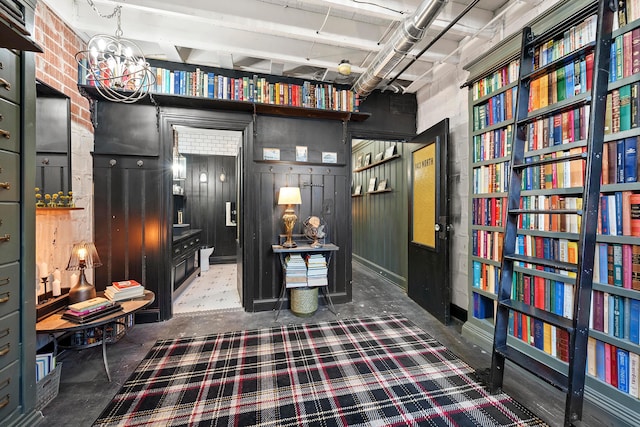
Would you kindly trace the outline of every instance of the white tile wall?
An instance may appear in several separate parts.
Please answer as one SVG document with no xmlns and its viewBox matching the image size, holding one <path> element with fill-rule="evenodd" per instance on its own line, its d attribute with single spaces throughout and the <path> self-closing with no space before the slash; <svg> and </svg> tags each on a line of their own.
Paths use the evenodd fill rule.
<svg viewBox="0 0 640 427">
<path fill-rule="evenodd" d="M 229 156 L 236 156 L 238 147 L 242 144 L 242 133 L 237 131 L 229 131 L 191 128 L 190 130 L 178 130 L 178 143 L 180 154 L 218 155 Z"/>
</svg>

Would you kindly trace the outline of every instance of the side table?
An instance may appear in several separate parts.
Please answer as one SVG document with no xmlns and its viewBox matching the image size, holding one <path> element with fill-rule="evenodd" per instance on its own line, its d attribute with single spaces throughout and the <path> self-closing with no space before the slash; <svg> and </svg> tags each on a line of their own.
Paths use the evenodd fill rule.
<svg viewBox="0 0 640 427">
<path fill-rule="evenodd" d="M 49 334 L 53 341 L 54 345 L 54 354 L 57 355 L 59 346 L 64 348 L 77 349 L 84 349 L 100 345 L 102 346 L 103 364 L 110 383 L 111 379 L 107 358 L 106 345 L 115 341 L 125 334 L 128 328 L 132 326 L 125 323 L 124 319 L 129 316 L 153 303 L 155 299 L 155 294 L 149 290 L 145 290 L 144 296 L 137 298 L 123 301 L 119 301 L 123 309 L 107 315 L 84 324 L 78 324 L 62 318 L 63 311 L 55 313 L 41 320 L 36 323 L 36 333 L 41 334 Z M 84 332 L 97 328 L 102 328 L 102 336 L 94 342 L 90 343 L 63 345 L 59 344 L 59 340 L 69 337 L 74 333 L 79 332 Z M 115 330 L 119 325 L 123 327 L 121 334 L 116 334 Z M 110 338 L 107 333 L 110 327 L 114 330 Z M 55 335 L 61 333 L 60 337 Z"/>
<path fill-rule="evenodd" d="M 279 256 L 280 261 L 283 273 L 283 282 L 280 294 L 276 304 L 278 308 L 275 319 L 277 320 L 280 313 L 287 288 L 294 288 L 290 286 L 287 286 L 286 277 L 286 257 L 290 254 L 315 254 L 319 253 L 324 255 L 326 260 L 327 268 L 329 268 L 330 263 L 333 253 L 338 251 L 339 247 L 331 243 L 324 243 L 319 247 L 313 247 L 307 243 L 296 242 L 297 246 L 293 248 L 286 248 L 281 245 L 272 245 L 272 251 Z M 321 286 L 323 295 L 327 300 L 329 304 L 329 308 L 332 313 L 336 314 L 335 308 L 327 290 L 327 286 Z"/>
</svg>

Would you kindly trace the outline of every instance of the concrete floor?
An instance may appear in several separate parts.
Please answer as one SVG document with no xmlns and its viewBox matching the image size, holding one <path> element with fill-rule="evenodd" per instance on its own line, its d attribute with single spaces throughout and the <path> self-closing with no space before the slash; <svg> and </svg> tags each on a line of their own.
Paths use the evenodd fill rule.
<svg viewBox="0 0 640 427">
<path fill-rule="evenodd" d="M 44 420 L 42 424 L 51 427 L 90 426 L 140 362 L 157 339 L 172 337 L 197 336 L 241 329 L 253 329 L 283 324 L 328 321 L 337 318 L 322 305 L 314 316 L 305 319 L 294 316 L 287 310 L 283 310 L 276 323 L 273 312 L 248 313 L 242 312 L 214 312 L 207 314 L 180 315 L 166 322 L 136 325 L 123 339 L 107 348 L 112 382 L 108 382 L 102 362 L 101 348 L 97 347 L 80 351 L 68 351 L 59 358 L 63 365 L 58 397 L 43 409 Z M 449 326 L 444 326 L 406 296 L 404 291 L 354 262 L 353 269 L 353 302 L 336 306 L 339 318 L 377 315 L 385 313 L 400 313 L 438 340 L 479 372 L 490 366 L 490 354 L 460 336 L 461 322 L 454 322 Z M 504 390 L 551 425 L 562 426 L 564 406 L 564 395 L 533 377 L 514 368 L 508 368 Z M 585 401 L 584 426 L 614 426 L 613 422 L 591 405 Z"/>
</svg>

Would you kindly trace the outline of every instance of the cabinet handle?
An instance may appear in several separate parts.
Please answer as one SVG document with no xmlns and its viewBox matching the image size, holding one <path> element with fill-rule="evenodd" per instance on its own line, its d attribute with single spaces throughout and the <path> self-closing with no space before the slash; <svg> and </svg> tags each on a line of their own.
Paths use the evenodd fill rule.
<svg viewBox="0 0 640 427">
<path fill-rule="evenodd" d="M 10 182 L 0 182 L 0 188 L 2 188 L 8 190 L 12 187 L 11 186 Z"/>
<path fill-rule="evenodd" d="M 11 236 L 10 234 L 5 234 L 4 236 L 0 237 L 0 242 L 8 242 L 10 240 Z"/>
<path fill-rule="evenodd" d="M 3 338 L 9 335 L 10 333 L 10 328 L 7 328 L 0 333 L 0 338 Z"/>
<path fill-rule="evenodd" d="M 3 356 L 9 353 L 10 349 L 10 343 L 7 343 L 5 347 L 1 350 L 0 351 L 0 356 Z"/>
<path fill-rule="evenodd" d="M 0 86 L 2 86 L 8 91 L 12 90 L 11 89 L 11 85 L 7 80 L 0 78 Z"/>
<path fill-rule="evenodd" d="M 5 297 L 0 298 L 0 303 L 4 303 L 9 301 L 10 299 L 10 294 L 11 293 L 7 292 Z"/>
<path fill-rule="evenodd" d="M 10 396 L 11 395 L 7 394 L 0 403 L 0 409 L 5 407 L 6 406 L 10 403 Z"/>
<path fill-rule="evenodd" d="M 0 286 L 7 285 L 11 282 L 10 277 L 7 277 L 3 279 L 0 279 Z"/>
<path fill-rule="evenodd" d="M 5 129 L 0 129 L 0 135 L 4 137 L 5 139 L 9 139 L 11 138 L 11 134 L 10 131 L 4 130 Z"/>
</svg>

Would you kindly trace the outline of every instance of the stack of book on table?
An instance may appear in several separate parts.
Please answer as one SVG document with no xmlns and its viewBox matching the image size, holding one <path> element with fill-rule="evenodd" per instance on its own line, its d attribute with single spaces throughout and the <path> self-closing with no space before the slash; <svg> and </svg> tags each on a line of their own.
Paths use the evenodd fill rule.
<svg viewBox="0 0 640 427">
<path fill-rule="evenodd" d="M 306 265 L 304 260 L 300 254 L 291 254 L 287 256 L 286 263 L 286 285 L 288 288 L 295 287 L 307 287 Z"/>
<path fill-rule="evenodd" d="M 128 280 L 122 281 L 112 282 L 112 285 L 107 287 L 104 294 L 107 298 L 113 301 L 120 301 L 135 298 L 142 297 L 144 294 L 144 287 L 138 282 L 134 280 Z"/>
<path fill-rule="evenodd" d="M 328 271 L 325 257 L 321 254 L 310 254 L 307 259 L 307 282 L 308 286 L 312 287 L 319 286 L 328 286 L 327 271 Z"/>
<path fill-rule="evenodd" d="M 97 297 L 85 301 L 69 305 L 67 310 L 63 313 L 62 318 L 75 323 L 87 323 L 107 315 L 121 310 L 121 306 L 118 302 L 111 301 L 103 297 Z"/>
</svg>

